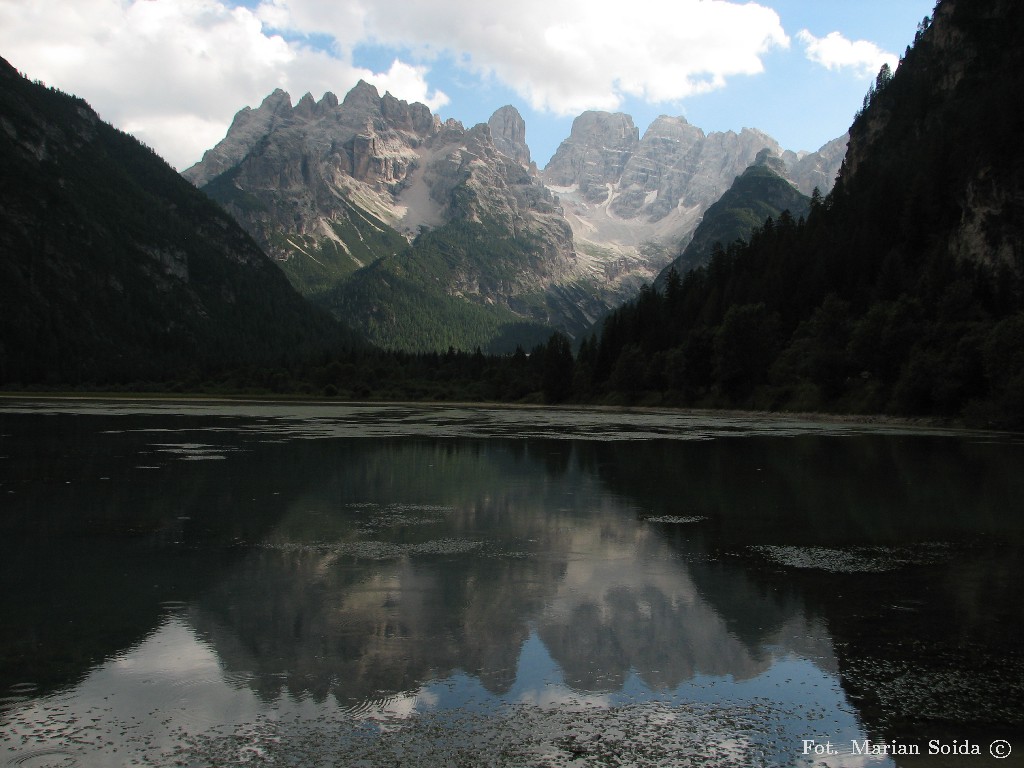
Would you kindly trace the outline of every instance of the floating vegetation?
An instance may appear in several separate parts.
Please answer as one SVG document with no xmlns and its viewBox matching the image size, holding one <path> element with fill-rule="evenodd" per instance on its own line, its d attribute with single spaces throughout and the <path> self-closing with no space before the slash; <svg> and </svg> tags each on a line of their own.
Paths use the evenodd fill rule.
<svg viewBox="0 0 1024 768">
<path fill-rule="evenodd" d="M 668 524 L 691 524 L 701 522 L 707 520 L 707 516 L 698 516 L 657 515 L 643 518 L 646 522 Z"/>
<path fill-rule="evenodd" d="M 928 639 L 901 636 L 898 640 L 871 650 L 867 655 L 846 653 L 844 675 L 851 690 L 864 693 L 860 698 L 869 698 L 872 712 L 881 724 L 889 726 L 910 721 L 957 724 L 965 723 L 991 723 L 1006 727 L 1019 725 L 1021 708 L 1024 704 L 1024 657 L 991 650 L 979 645 L 970 648 L 970 668 L 965 668 L 959 638 L 954 647 Z"/>
<path fill-rule="evenodd" d="M 608 709 L 595 709 L 582 712 L 543 709 L 522 705 L 505 705 L 497 713 L 429 712 L 389 722 L 385 729 L 331 717 L 286 721 L 262 717 L 234 732 L 214 731 L 199 735 L 185 735 L 172 749 L 150 750 L 145 756 L 146 765 L 336 765 L 399 768 L 428 765 L 435 766 L 618 766 L 629 768 L 651 768 L 669 765 L 735 766 L 774 765 L 772 744 L 785 743 L 785 736 L 763 708 L 695 703 L 676 708 L 659 702 Z"/>
<path fill-rule="evenodd" d="M 345 506 L 353 508 L 374 510 L 372 518 L 362 523 L 360 527 L 363 532 L 371 532 L 376 529 L 443 523 L 446 515 L 455 511 L 455 507 L 444 505 L 399 503 L 395 503 L 382 506 L 375 504 L 359 503 Z"/>
<path fill-rule="evenodd" d="M 938 562 L 945 558 L 950 545 L 942 543 L 929 543 L 909 546 L 887 547 L 880 546 L 839 548 L 818 546 L 796 546 L 756 545 L 749 548 L 777 564 L 793 568 L 821 570 L 836 573 L 855 573 L 888 572 L 911 565 L 920 565 Z"/>
<path fill-rule="evenodd" d="M 153 446 L 158 452 L 172 454 L 181 460 L 190 461 L 213 460 L 222 460 L 226 458 L 224 454 L 238 449 L 199 443 L 160 443 Z"/>
<path fill-rule="evenodd" d="M 416 555 L 450 555 L 478 551 L 484 546 L 484 542 L 480 541 L 443 538 L 414 544 L 402 544 L 379 541 L 352 541 L 309 543 L 287 542 L 271 542 L 263 544 L 265 548 L 291 552 L 308 552 L 326 555 L 347 556 L 371 560 L 387 560 Z"/>
</svg>

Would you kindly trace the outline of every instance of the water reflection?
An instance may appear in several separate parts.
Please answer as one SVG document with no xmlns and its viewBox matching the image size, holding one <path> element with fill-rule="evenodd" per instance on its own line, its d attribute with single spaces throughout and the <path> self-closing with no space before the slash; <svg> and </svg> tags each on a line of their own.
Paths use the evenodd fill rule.
<svg viewBox="0 0 1024 768">
<path fill-rule="evenodd" d="M 751 678 L 768 668 L 774 655 L 763 650 L 767 639 L 785 656 L 791 625 L 801 626 L 804 648 L 816 645 L 798 603 L 779 603 L 764 595 L 738 570 L 725 574 L 729 594 L 746 596 L 746 609 L 781 630 L 747 645 L 731 633 L 719 613 L 699 594 L 685 559 L 630 507 L 587 478 L 570 473 L 542 484 L 523 481 L 531 465 L 500 450 L 476 448 L 466 456 L 446 450 L 447 468 L 423 477 L 423 504 L 388 505 L 366 500 L 328 512 L 342 488 L 358 488 L 342 475 L 337 486 L 318 486 L 322 496 L 302 498 L 256 550 L 198 601 L 189 618 L 214 643 L 227 668 L 254 672 L 254 686 L 272 698 L 283 684 L 291 693 L 358 701 L 379 691 L 399 692 L 414 683 L 461 670 L 476 677 L 491 693 L 504 694 L 513 686 L 522 645 L 532 632 L 541 640 L 574 689 L 592 694 L 617 691 L 631 673 L 653 689 L 676 687 L 697 674 Z M 367 455 L 357 471 L 375 489 L 377 474 L 367 468 L 426 465 L 425 453 L 436 460 L 435 446 L 412 445 L 386 451 L 386 462 Z M 476 494 L 466 492 L 470 480 L 482 481 Z M 413 471 L 404 485 L 418 485 Z"/>
<path fill-rule="evenodd" d="M 801 738 L 872 739 L 980 733 L 1021 721 L 1020 573 L 1021 446 L 934 435 L 855 435 L 787 425 L 777 437 L 746 423 L 667 436 L 654 418 L 588 413 L 568 439 L 552 439 L 565 413 L 530 415 L 542 439 L 509 436 L 531 421 L 520 412 L 458 411 L 447 414 L 470 431 L 497 431 L 492 439 L 438 437 L 447 422 L 430 409 L 351 409 L 304 419 L 264 413 L 235 413 L 213 412 L 1 414 L 3 519 L 3 685 L 3 760 L 106 765 L 125 753 L 148 764 L 282 758 L 317 763 L 361 753 L 372 764 L 396 764 L 396 753 L 451 759 L 456 751 L 503 748 L 507 763 L 615 758 L 642 766 L 692 753 L 722 764 L 797 764 Z M 372 422 L 379 437 L 352 436 Z"/>
</svg>

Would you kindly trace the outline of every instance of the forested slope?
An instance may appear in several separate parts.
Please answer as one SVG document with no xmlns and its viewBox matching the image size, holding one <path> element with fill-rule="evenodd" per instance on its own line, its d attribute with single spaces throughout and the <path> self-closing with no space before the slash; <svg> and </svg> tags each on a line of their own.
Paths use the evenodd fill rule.
<svg viewBox="0 0 1024 768">
<path fill-rule="evenodd" d="M 0 371 L 0 385 L 104 384 L 188 379 L 240 365 L 278 363 L 314 352 L 338 349 L 354 341 L 329 315 L 312 307 L 293 290 L 281 272 L 227 214 L 139 141 L 101 121 L 85 101 L 29 81 L 0 59 Z"/>
<path fill-rule="evenodd" d="M 576 378 L 591 396 L 644 397 L 679 403 L 966 416 L 976 422 L 1024 427 L 1024 255 L 1024 202 L 1020 111 L 1009 108 L 1024 90 L 1024 53 L 1017 43 L 1024 32 L 1024 5 L 1007 0 L 942 0 L 933 20 L 922 21 L 916 41 L 894 74 L 883 68 L 853 123 L 848 154 L 834 191 L 813 205 L 804 223 L 785 216 L 767 222 L 745 243 L 719 248 L 708 266 L 670 280 L 664 293 L 647 291 L 608 319 L 599 337 L 582 348 Z"/>
</svg>

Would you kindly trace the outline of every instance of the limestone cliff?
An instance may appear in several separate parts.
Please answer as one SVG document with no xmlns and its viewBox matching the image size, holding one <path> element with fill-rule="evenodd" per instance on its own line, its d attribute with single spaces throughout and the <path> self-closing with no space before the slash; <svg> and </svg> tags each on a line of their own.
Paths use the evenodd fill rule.
<svg viewBox="0 0 1024 768">
<path fill-rule="evenodd" d="M 786 163 L 782 174 L 808 196 L 816 185 L 823 194 L 830 190 L 845 153 L 846 137 L 834 140 L 815 153 L 784 152 L 776 140 L 761 131 L 745 128 L 739 132 L 714 132 L 707 134 L 681 117 L 661 116 L 654 121 L 641 138 L 629 115 L 587 111 L 574 122 L 570 136 L 560 146 L 543 172 L 544 182 L 556 193 L 573 230 L 577 249 L 593 273 L 603 275 L 609 291 L 628 299 L 642 283 L 649 283 L 690 240 L 705 211 L 729 189 L 733 181 L 766 149 Z"/>
<path fill-rule="evenodd" d="M 512 105 L 497 110 L 488 122 L 468 129 L 456 120 L 442 121 L 421 104 L 408 104 L 361 81 L 341 102 L 330 92 L 317 102 L 307 93 L 293 108 L 288 94 L 275 91 L 258 109 L 240 111 L 224 139 L 183 175 L 224 205 L 277 261 L 299 289 L 313 298 L 331 293 L 331 306 L 339 305 L 338 288 L 357 270 L 415 247 L 418 233 L 452 223 L 484 224 L 489 237 L 530 243 L 529 263 L 501 265 L 502 279 L 494 279 L 495 262 L 482 259 L 451 265 L 448 274 L 412 276 L 451 296 L 489 307 L 505 307 L 515 314 L 576 333 L 611 304 L 576 261 L 571 232 L 553 196 L 536 177 L 525 138 L 526 124 Z M 546 310 L 524 312 L 523 305 Z"/>
<path fill-rule="evenodd" d="M 382 259 L 399 258 L 420 233 L 454 224 L 485 224 L 488 238 L 510 239 L 517 259 L 455 259 L 444 274 L 413 276 L 452 296 L 485 306 L 506 308 L 519 318 L 548 324 L 576 336 L 605 311 L 632 297 L 642 284 L 651 282 L 691 236 L 704 211 L 721 196 L 761 149 L 780 152 L 777 142 L 757 130 L 707 134 L 680 117 L 659 117 L 642 136 L 628 114 L 589 111 L 574 120 L 572 131 L 541 175 L 531 160 L 523 117 L 511 104 L 498 109 L 486 123 L 468 129 L 456 120 L 442 121 L 421 104 L 408 104 L 362 81 L 340 101 L 330 92 L 317 102 L 308 93 L 293 106 L 288 94 L 276 90 L 257 108 L 240 110 L 223 140 L 183 174 L 226 207 L 279 263 L 299 290 L 314 298 L 332 293 L 332 306 L 351 306 L 336 290 L 354 274 Z M 831 156 L 790 156 L 792 167 L 818 184 L 839 161 Z"/>
</svg>

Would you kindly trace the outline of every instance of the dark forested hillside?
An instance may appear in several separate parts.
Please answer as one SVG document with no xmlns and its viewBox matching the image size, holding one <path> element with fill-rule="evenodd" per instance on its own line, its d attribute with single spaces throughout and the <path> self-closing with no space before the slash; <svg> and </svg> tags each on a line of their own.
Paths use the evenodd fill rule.
<svg viewBox="0 0 1024 768">
<path fill-rule="evenodd" d="M 803 218 L 808 213 L 811 201 L 783 177 L 785 166 L 779 158 L 770 155 L 768 150 L 762 150 L 755 162 L 736 178 L 731 187 L 714 203 L 709 207 L 682 254 L 659 274 L 654 286 L 664 290 L 669 273 L 674 270 L 681 275 L 710 261 L 716 244 L 728 244 L 738 240 L 747 240 L 753 230 L 759 227 L 770 217 L 777 217 L 785 210 L 795 219 Z"/>
<path fill-rule="evenodd" d="M 293 290 L 281 272 L 230 217 L 140 142 L 102 122 L 85 101 L 29 81 L 0 59 L 0 384 L 75 384 L 173 380 L 241 364 L 277 363 L 315 349 L 337 348 L 351 340 L 327 314 L 311 307 Z"/>
<path fill-rule="evenodd" d="M 1020 111 L 1011 108 L 1024 87 L 1024 51 L 1017 42 L 1024 33 L 1024 6 L 1012 0 L 943 0 L 920 26 L 917 38 L 894 74 L 883 68 L 853 123 L 848 154 L 835 189 L 825 200 L 816 200 L 803 224 L 787 216 L 765 222 L 747 243 L 719 246 L 708 266 L 671 279 L 664 292 L 647 291 L 607 320 L 600 337 L 582 348 L 576 377 L 593 393 L 637 398 L 657 390 L 663 401 L 780 408 L 805 408 L 965 416 L 977 422 L 1024 427 L 1024 254 L 1024 199 Z"/>
<path fill-rule="evenodd" d="M 518 346 L 528 349 L 547 340 L 554 331 L 546 322 L 552 314 L 574 319 L 577 327 L 588 328 L 586 319 L 567 298 L 559 303 L 557 290 L 530 292 L 520 285 L 524 273 L 543 274 L 544 251 L 525 233 L 515 240 L 494 223 L 456 220 L 420 234 L 410 246 L 392 255 L 384 256 L 316 300 L 340 318 L 346 318 L 379 347 L 414 352 L 430 352 L 449 349 L 473 350 L 477 348 L 496 354 L 512 353 Z M 510 286 L 517 286 L 512 296 L 507 296 Z M 501 302 L 494 296 L 506 296 Z"/>
</svg>

